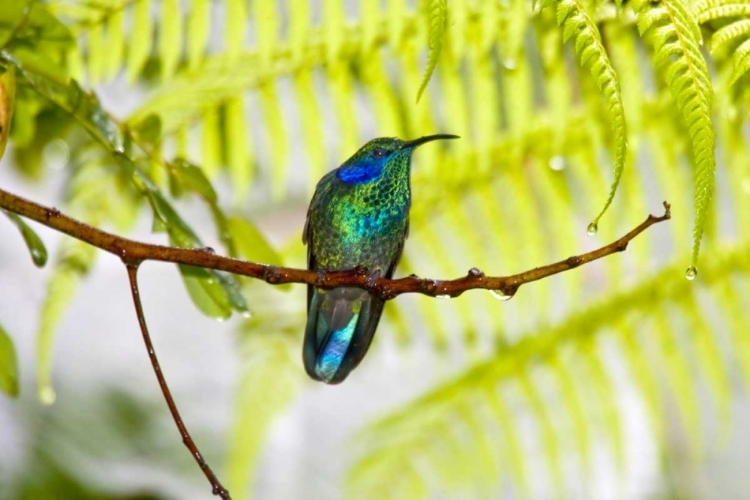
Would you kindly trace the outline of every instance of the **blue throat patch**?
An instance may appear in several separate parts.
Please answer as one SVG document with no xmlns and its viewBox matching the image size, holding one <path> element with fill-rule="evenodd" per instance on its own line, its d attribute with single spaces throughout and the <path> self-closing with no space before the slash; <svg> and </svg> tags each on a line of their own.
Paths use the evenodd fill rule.
<svg viewBox="0 0 750 500">
<path fill-rule="evenodd" d="M 380 176 L 385 166 L 386 158 L 381 159 L 367 158 L 341 168 L 337 172 L 337 177 L 342 181 L 348 183 L 364 183 L 372 181 Z"/>
</svg>

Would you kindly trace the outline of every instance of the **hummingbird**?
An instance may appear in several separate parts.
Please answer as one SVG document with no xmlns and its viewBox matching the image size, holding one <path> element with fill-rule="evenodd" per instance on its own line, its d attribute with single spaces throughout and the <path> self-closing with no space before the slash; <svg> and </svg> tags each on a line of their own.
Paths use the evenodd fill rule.
<svg viewBox="0 0 750 500">
<path fill-rule="evenodd" d="M 390 137 L 377 138 L 369 141 L 339 167 L 324 175 L 318 183 L 309 207 L 303 234 L 303 242 L 307 245 L 308 269 L 329 271 L 348 270 L 364 266 L 370 276 L 391 278 L 401 257 L 409 226 L 409 211 L 411 203 L 410 171 L 412 154 L 418 146 L 434 140 L 459 138 L 449 134 L 435 134 L 408 141 Z M 326 290 L 309 284 L 307 298 L 308 315 L 303 346 L 303 359 L 306 372 L 311 378 L 330 384 L 339 384 L 361 362 L 371 343 L 385 303 L 383 299 L 357 287 L 342 287 Z"/>
</svg>

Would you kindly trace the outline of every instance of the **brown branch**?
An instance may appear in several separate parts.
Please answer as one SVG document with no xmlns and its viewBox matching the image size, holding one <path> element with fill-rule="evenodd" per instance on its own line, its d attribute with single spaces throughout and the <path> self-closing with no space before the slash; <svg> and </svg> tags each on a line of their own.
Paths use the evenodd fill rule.
<svg viewBox="0 0 750 500">
<path fill-rule="evenodd" d="M 169 262 L 219 270 L 263 280 L 270 284 L 302 283 L 329 289 L 342 286 L 353 286 L 363 288 L 388 300 L 405 293 L 419 293 L 433 297 L 440 296 L 456 297 L 468 290 L 477 289 L 494 290 L 511 297 L 522 285 L 557 274 L 626 249 L 629 242 L 652 225 L 671 218 L 670 205 L 664 201 L 664 214 L 660 216 L 649 215 L 642 223 L 617 240 L 596 250 L 510 276 L 486 276 L 476 268 L 471 269 L 466 276 L 450 280 L 423 279 L 413 275 L 398 279 L 375 278 L 363 267 L 347 271 L 314 271 L 260 264 L 217 255 L 210 248 L 200 249 L 188 249 L 144 243 L 120 237 L 85 224 L 63 214 L 59 210 L 40 205 L 0 189 L 0 207 L 35 221 L 118 256 L 124 263 L 136 265 L 146 260 Z"/>
<path fill-rule="evenodd" d="M 229 493 L 222 485 L 199 451 L 183 422 L 166 381 L 153 346 L 147 326 L 142 306 L 137 280 L 138 265 L 126 264 L 131 291 L 139 324 L 151 363 L 166 402 L 185 445 L 189 450 L 210 483 L 212 487 L 212 492 L 223 500 L 231 500 Z"/>
</svg>

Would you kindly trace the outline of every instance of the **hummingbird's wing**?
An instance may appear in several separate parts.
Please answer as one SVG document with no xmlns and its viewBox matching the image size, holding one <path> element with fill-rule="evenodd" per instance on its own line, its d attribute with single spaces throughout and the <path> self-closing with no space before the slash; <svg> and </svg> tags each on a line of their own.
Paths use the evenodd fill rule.
<svg viewBox="0 0 750 500">
<path fill-rule="evenodd" d="M 313 238 L 312 234 L 311 213 L 316 200 L 317 188 L 307 212 L 305 224 L 303 229 L 302 238 L 303 243 L 307 245 L 307 259 L 308 269 L 313 270 L 317 269 L 317 264 L 312 244 Z M 313 286 L 308 285 L 307 298 L 307 306 L 309 312 L 310 306 L 313 294 Z"/>
</svg>

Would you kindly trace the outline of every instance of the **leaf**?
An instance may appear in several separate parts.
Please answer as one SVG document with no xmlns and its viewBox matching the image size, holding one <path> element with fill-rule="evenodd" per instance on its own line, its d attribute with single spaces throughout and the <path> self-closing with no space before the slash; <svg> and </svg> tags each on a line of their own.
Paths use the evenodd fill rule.
<svg viewBox="0 0 750 500">
<path fill-rule="evenodd" d="M 11 397 L 17 397 L 19 394 L 19 378 L 15 348 L 12 340 L 0 324 L 0 391 L 4 392 Z"/>
<path fill-rule="evenodd" d="M 281 257 L 257 228 L 248 221 L 240 217 L 228 217 L 228 223 L 229 229 L 233 236 L 239 256 L 249 261 L 277 265 L 281 265 L 283 261 Z"/>
<path fill-rule="evenodd" d="M 245 35 L 247 27 L 247 9 L 245 0 L 229 0 L 225 1 L 226 22 L 224 28 L 224 51 L 230 58 L 238 56 L 244 47 L 245 43 Z M 270 55 L 275 45 L 275 35 L 272 31 L 276 27 L 275 2 L 254 2 L 253 5 L 256 10 L 256 29 L 260 58 L 263 63 L 267 63 L 270 59 Z"/>
<path fill-rule="evenodd" d="M 248 308 L 237 281 L 232 275 L 219 271 L 180 265 L 179 269 L 191 298 L 195 304 L 204 314 L 217 319 L 227 319 L 233 310 L 245 314 L 249 314 Z M 143 173 L 136 163 L 126 157 L 120 157 L 121 161 L 129 166 L 132 171 L 132 177 L 137 188 L 146 198 L 151 206 L 154 216 L 154 231 L 165 230 L 168 234 L 171 245 L 186 248 L 205 248 L 192 228 L 186 223 L 160 191 Z M 214 211 L 221 238 L 231 247 L 231 236 L 225 225 L 223 213 Z M 182 171 L 191 173 L 183 175 L 183 180 L 187 179 L 189 183 L 201 185 L 204 178 L 197 167 L 187 168 Z M 207 189 L 204 184 L 200 189 Z M 212 193 L 212 187 L 207 193 Z"/>
<path fill-rule="evenodd" d="M 23 67 L 25 71 L 33 72 L 36 75 L 60 85 L 67 85 L 69 81 L 69 76 L 66 70 L 58 63 L 42 51 L 36 51 L 23 47 L 19 47 L 13 51 L 13 56 Z"/>
<path fill-rule="evenodd" d="M 11 122 L 15 106 L 16 81 L 14 68 L 9 65 L 5 67 L 0 66 L 0 157 L 2 159 L 10 133 Z"/>
<path fill-rule="evenodd" d="M 48 405 L 54 403 L 56 396 L 51 379 L 53 353 L 55 333 L 66 309 L 75 296 L 76 289 L 82 278 L 89 270 L 96 257 L 96 249 L 88 244 L 75 240 L 67 239 L 62 242 L 59 253 L 60 257 L 54 267 L 47 285 L 47 295 L 41 307 L 39 326 L 37 332 L 37 375 L 38 395 L 40 402 Z"/>
<path fill-rule="evenodd" d="M 124 48 L 125 44 L 124 23 L 125 22 L 123 9 L 115 9 L 111 14 L 106 24 L 107 29 L 105 49 L 106 56 L 104 76 L 110 80 L 116 77 L 123 63 Z"/>
<path fill-rule="evenodd" d="M 159 43 L 158 47 L 161 65 L 161 76 L 162 80 L 167 80 L 171 78 L 175 72 L 182 54 L 182 35 L 183 31 L 182 24 L 182 17 L 180 7 L 180 0 L 163 0 L 161 3 L 161 17 L 162 21 L 160 25 Z"/>
<path fill-rule="evenodd" d="M 204 56 L 209 37 L 210 21 L 210 4 L 209 0 L 193 0 L 190 4 L 190 8 L 187 20 L 187 56 L 188 66 L 190 70 L 194 70 L 198 67 Z"/>
<path fill-rule="evenodd" d="M 673 98 L 681 112 L 690 137 L 695 167 L 695 188 L 694 195 L 695 215 L 691 269 L 696 266 L 714 191 L 716 163 L 715 154 L 715 134 L 712 115 L 713 89 L 708 69 L 700 49 L 700 32 L 694 18 L 681 0 L 664 0 L 657 5 L 644 0 L 640 0 L 633 5 L 638 17 L 638 27 L 640 34 L 649 35 L 654 49 L 653 58 L 656 66 L 661 69 L 670 89 Z"/>
<path fill-rule="evenodd" d="M 152 27 L 151 18 L 152 0 L 138 0 L 134 6 L 133 21 L 133 27 L 130 33 L 127 46 L 126 72 L 128 81 L 131 83 L 135 82 L 150 54 L 152 49 Z"/>
<path fill-rule="evenodd" d="M 17 227 L 21 233 L 26 244 L 31 254 L 32 260 L 37 267 L 44 267 L 47 261 L 48 255 L 47 250 L 43 242 L 39 237 L 17 214 L 3 210 L 5 214 Z"/>
<path fill-rule="evenodd" d="M 88 81 L 90 85 L 96 85 L 101 81 L 104 75 L 104 68 L 106 60 L 105 52 L 104 25 L 96 23 L 88 33 Z"/>
<path fill-rule="evenodd" d="M 253 166 L 250 156 L 250 149 L 252 145 L 252 138 L 247 123 L 247 115 L 244 104 L 244 99 L 236 98 L 227 102 L 224 109 L 225 115 L 224 127 L 225 141 L 225 151 L 230 177 L 234 187 L 235 204 L 239 205 L 244 200 L 250 187 L 253 170 Z"/>
<path fill-rule="evenodd" d="M 144 144 L 153 147 L 157 146 L 161 139 L 162 131 L 161 118 L 156 114 L 149 114 L 143 121 L 139 122 L 134 130 L 139 140 Z"/>
<path fill-rule="evenodd" d="M 16 39 L 23 38 L 43 43 L 36 44 L 40 49 L 50 53 L 72 45 L 74 39 L 70 31 L 64 24 L 48 11 L 47 7 L 38 2 L 18 1 L 5 1 L 0 12 L 0 47 L 5 47 L 6 44 L 12 44 L 10 37 L 14 33 Z M 27 5 L 30 10 L 26 12 Z M 21 29 L 13 33 L 17 28 Z"/>
<path fill-rule="evenodd" d="M 217 195 L 211 183 L 206 177 L 201 168 L 191 163 L 183 158 L 178 158 L 169 164 L 169 172 L 171 176 L 173 189 L 173 195 L 179 196 L 182 191 L 193 192 L 197 194 L 211 205 L 215 206 L 217 202 Z"/>
<path fill-rule="evenodd" d="M 250 321 L 256 329 L 273 328 L 277 333 L 272 339 L 249 335 L 243 335 L 241 346 L 242 373 L 237 384 L 234 406 L 232 427 L 229 434 L 233 437 L 229 445 L 226 471 L 228 486 L 234 497 L 247 499 L 254 490 L 253 486 L 255 477 L 254 471 L 266 443 L 269 431 L 280 415 L 293 401 L 298 391 L 300 380 L 296 344 L 292 349 L 292 339 L 278 334 L 278 329 L 276 325 L 269 324 L 259 327 L 254 316 Z M 253 425 L 247 425 L 247 417 L 251 414 L 255 415 Z"/>
<path fill-rule="evenodd" d="M 624 169 L 627 149 L 627 133 L 619 79 L 611 63 L 601 39 L 601 35 L 595 21 L 587 12 L 579 0 L 560 0 L 557 5 L 557 22 L 563 29 L 563 41 L 574 39 L 575 49 L 582 67 L 590 65 L 591 72 L 601 93 L 612 121 L 612 129 L 615 142 L 614 171 L 614 178 L 607 198 L 601 210 L 591 223 L 596 228 L 599 220 L 609 207 L 615 196 Z M 551 1 L 546 1 L 542 4 L 551 4 Z"/>
<path fill-rule="evenodd" d="M 422 81 L 419 86 L 417 93 L 416 101 L 419 102 L 420 98 L 428 83 L 434 71 L 441 53 L 446 30 L 447 20 L 447 0 L 430 0 L 428 8 L 429 24 L 429 31 L 428 35 L 429 45 L 429 49 L 427 63 Z"/>
<path fill-rule="evenodd" d="M 221 286 L 211 275 L 207 270 L 190 266 L 179 265 L 180 274 L 191 299 L 200 311 L 207 316 L 219 320 L 226 320 L 232 315 L 232 306 Z"/>
</svg>

